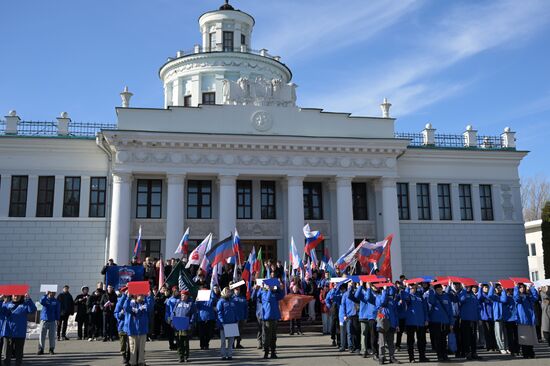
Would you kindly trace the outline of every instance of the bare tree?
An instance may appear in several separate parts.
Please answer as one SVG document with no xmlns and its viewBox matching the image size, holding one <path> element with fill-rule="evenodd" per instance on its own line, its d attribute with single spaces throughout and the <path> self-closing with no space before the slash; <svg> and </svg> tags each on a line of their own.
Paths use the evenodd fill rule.
<svg viewBox="0 0 550 366">
<path fill-rule="evenodd" d="M 540 174 L 533 177 L 522 179 L 521 184 L 521 195 L 523 211 L 523 216 L 525 221 L 537 220 L 541 218 L 541 213 L 544 206 L 547 201 L 550 201 L 550 182 L 544 175 Z"/>
</svg>

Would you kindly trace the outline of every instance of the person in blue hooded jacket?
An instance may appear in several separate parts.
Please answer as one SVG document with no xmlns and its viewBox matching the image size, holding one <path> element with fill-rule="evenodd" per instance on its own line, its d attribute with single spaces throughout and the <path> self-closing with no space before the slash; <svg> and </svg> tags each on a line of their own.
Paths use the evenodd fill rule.
<svg viewBox="0 0 550 366">
<path fill-rule="evenodd" d="M 385 286 L 382 291 L 381 294 L 376 297 L 377 317 L 377 324 L 379 352 L 379 364 L 384 364 L 385 360 L 385 349 L 387 345 L 388 350 L 389 362 L 392 363 L 399 364 L 400 362 L 395 357 L 395 351 L 394 338 L 395 332 L 399 330 L 399 322 L 397 306 L 398 306 L 398 301 L 396 298 L 396 288 L 392 286 Z"/>
<path fill-rule="evenodd" d="M 151 294 L 146 297 L 142 295 L 127 297 L 124 303 L 125 322 L 124 326 L 128 333 L 129 338 L 130 356 L 130 366 L 145 366 L 145 345 L 148 332 L 149 319 L 150 315 L 154 310 L 154 296 Z"/>
<path fill-rule="evenodd" d="M 263 349 L 263 320 L 261 298 L 261 287 L 257 286 L 253 288 L 251 295 L 251 300 L 254 305 L 255 303 L 255 314 L 257 322 L 257 340 L 258 344 L 257 349 Z"/>
<path fill-rule="evenodd" d="M 488 284 L 481 284 L 478 294 L 479 301 L 480 307 L 480 316 L 481 324 L 483 328 L 483 332 L 485 340 L 485 344 L 487 351 L 497 351 L 497 343 L 495 335 L 495 323 L 493 307 L 493 299 L 489 295 L 489 288 Z"/>
<path fill-rule="evenodd" d="M 535 286 L 531 286 L 529 290 L 526 285 L 522 283 L 518 283 L 514 288 L 513 298 L 517 308 L 518 339 L 521 346 L 521 351 L 524 358 L 535 358 L 534 346 L 537 342 L 537 338 L 535 324 L 535 317 L 534 304 L 540 298 Z"/>
<path fill-rule="evenodd" d="M 267 359 L 270 353 L 271 353 L 270 357 L 274 359 L 278 358 L 276 352 L 277 332 L 278 322 L 281 318 L 281 315 L 279 307 L 279 302 L 283 299 L 285 295 L 280 286 L 269 287 L 268 285 L 265 285 L 261 292 L 262 314 L 264 328 L 263 333 L 264 337 L 263 341 L 264 349 L 264 359 Z"/>
<path fill-rule="evenodd" d="M 197 301 L 196 304 L 198 315 L 198 330 L 200 342 L 200 349 L 205 350 L 209 349 L 209 345 L 213 335 L 217 317 L 215 309 L 220 295 L 220 291 L 218 286 L 214 286 L 210 293 L 210 297 L 208 301 Z"/>
<path fill-rule="evenodd" d="M 173 328 L 171 324 L 171 316 L 174 307 L 180 296 L 178 286 L 175 286 L 172 288 L 171 297 L 167 290 L 165 305 L 165 321 L 167 324 L 166 329 L 169 346 L 169 350 L 177 350 L 177 345 Z"/>
<path fill-rule="evenodd" d="M 56 292 L 48 292 L 41 298 L 40 303 L 43 307 L 41 311 L 40 320 L 40 331 L 39 346 L 37 354 L 39 355 L 44 354 L 45 342 L 47 333 L 49 337 L 49 353 L 54 354 L 56 338 L 57 323 L 60 318 L 60 304 L 56 297 Z"/>
<path fill-rule="evenodd" d="M 447 337 L 449 333 L 453 331 L 454 323 L 454 319 L 451 296 L 450 293 L 451 290 L 450 281 L 446 291 L 444 293 L 442 284 L 437 284 L 427 291 L 427 300 L 429 305 L 428 314 L 429 328 L 432 341 L 432 345 L 437 354 L 437 358 L 439 362 L 448 361 L 447 346 Z"/>
<path fill-rule="evenodd" d="M 367 358 L 369 354 L 369 347 L 374 360 L 378 360 L 378 336 L 376 328 L 376 321 L 377 309 L 375 304 L 376 300 L 376 294 L 378 294 L 378 290 L 369 283 L 365 283 L 361 280 L 360 284 L 355 293 L 355 297 L 360 303 L 359 314 L 359 318 L 361 329 L 361 353 L 363 358 Z"/>
<path fill-rule="evenodd" d="M 239 333 L 242 334 L 245 325 L 248 318 L 248 303 L 245 295 L 241 294 L 241 288 L 236 286 L 233 290 L 232 298 L 236 305 L 237 309 L 237 316 L 239 328 Z M 241 340 L 242 340 L 241 336 L 237 336 L 235 340 L 236 344 L 234 348 L 241 349 L 245 348 L 241 345 Z M 230 286 L 234 283 L 230 282 Z"/>
<path fill-rule="evenodd" d="M 513 297 L 514 290 L 513 288 L 509 288 L 502 291 L 499 300 L 502 305 L 502 317 L 504 324 L 506 344 L 507 344 L 507 351 L 511 356 L 515 356 L 519 355 L 520 349 L 518 336 L 517 319 L 517 307 Z"/>
<path fill-rule="evenodd" d="M 3 337 L 6 351 L 4 365 L 10 365 L 13 357 L 17 366 L 22 365 L 24 347 L 27 331 L 27 316 L 37 311 L 37 309 L 35 305 L 28 295 L 23 296 L 17 295 L 13 295 L 11 301 L 7 299 L 0 305 L 0 318 L 3 318 L 3 325 L 0 334 Z"/>
<path fill-rule="evenodd" d="M 350 353 L 360 352 L 360 341 L 358 337 L 360 331 L 357 308 L 356 304 L 359 302 L 354 296 L 356 290 L 353 283 L 347 283 L 348 288 L 342 296 L 342 301 L 340 309 L 340 316 L 343 320 L 347 337 L 347 343 Z M 345 347 L 341 346 L 340 351 L 344 351 Z M 344 344 L 343 340 L 341 344 Z"/>
<path fill-rule="evenodd" d="M 126 290 L 127 292 L 127 287 L 122 287 L 120 290 L 121 295 L 117 300 L 114 311 L 114 316 L 117 322 L 117 328 L 120 344 L 120 351 L 123 361 L 123 365 L 129 365 L 130 359 L 130 352 L 128 332 L 125 326 L 125 316 L 124 307 L 127 297 Z"/>
<path fill-rule="evenodd" d="M 504 321 L 505 317 L 504 312 L 508 308 L 503 306 L 503 304 L 500 300 L 501 296 L 504 292 L 502 287 L 500 283 L 494 284 L 490 281 L 490 286 L 487 294 L 487 298 L 490 299 L 492 306 L 492 310 L 494 325 L 494 329 L 495 341 L 497 346 L 499 350 L 502 354 L 509 354 L 508 348 L 508 344 L 507 339 L 505 335 L 505 330 Z"/>
<path fill-rule="evenodd" d="M 336 287 L 333 282 L 331 290 L 327 294 L 325 301 L 327 307 L 331 318 L 331 334 L 332 346 L 340 347 L 341 345 L 340 329 L 339 314 L 339 307 L 341 306 L 341 302 L 342 294 L 337 286 Z"/>
<path fill-rule="evenodd" d="M 464 353 L 467 359 L 480 359 L 477 353 L 477 346 L 476 341 L 477 337 L 478 323 L 480 319 L 479 309 L 480 303 L 481 291 L 478 291 L 477 296 L 473 290 L 473 286 L 467 286 L 457 295 L 460 305 L 460 309 L 461 329 Z"/>
<path fill-rule="evenodd" d="M 416 362 L 414 355 L 414 350 L 415 336 L 416 334 L 417 345 L 420 362 L 427 362 L 429 361 L 426 356 L 426 328 L 429 324 L 429 320 L 427 300 L 421 294 L 417 293 L 417 289 L 418 285 L 412 283 L 408 285 L 407 290 L 400 293 L 402 300 L 405 305 L 405 326 L 407 338 L 407 347 L 409 358 L 409 362 Z"/>
<path fill-rule="evenodd" d="M 225 287 L 221 293 L 221 297 L 217 304 L 217 317 L 220 331 L 221 349 L 221 356 L 222 360 L 232 360 L 234 337 L 226 337 L 224 327 L 225 325 L 236 324 L 238 323 L 237 312 L 238 312 L 236 304 L 231 297 L 231 292 L 229 287 Z"/>
<path fill-rule="evenodd" d="M 195 302 L 190 297 L 190 292 L 186 290 L 182 290 L 180 294 L 180 299 L 176 303 L 172 315 L 172 319 L 177 318 L 188 318 L 188 324 L 192 324 L 194 322 L 196 315 L 196 309 Z M 180 363 L 187 362 L 189 361 L 190 352 L 189 341 L 190 332 L 190 327 L 187 329 L 175 329 L 176 339 L 177 338 L 179 359 Z"/>
</svg>

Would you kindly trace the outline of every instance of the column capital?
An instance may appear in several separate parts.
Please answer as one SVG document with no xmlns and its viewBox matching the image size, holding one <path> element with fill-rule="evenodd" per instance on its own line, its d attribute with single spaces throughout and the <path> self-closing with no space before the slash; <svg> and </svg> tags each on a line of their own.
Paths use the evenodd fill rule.
<svg viewBox="0 0 550 366">
<path fill-rule="evenodd" d="M 167 180 L 168 184 L 183 184 L 185 180 L 186 174 L 184 173 L 180 174 L 167 174 Z"/>
<path fill-rule="evenodd" d="M 339 187 L 344 186 L 348 186 L 351 184 L 352 180 L 355 177 L 351 176 L 347 176 L 339 175 L 334 178 L 336 183 L 336 186 Z"/>
<path fill-rule="evenodd" d="M 132 179 L 133 179 L 133 175 L 132 173 L 124 172 L 114 172 L 112 173 L 113 179 L 113 183 L 131 183 Z"/>
<path fill-rule="evenodd" d="M 234 185 L 237 179 L 237 175 L 225 175 L 220 174 L 219 176 L 218 174 L 218 181 L 221 187 L 222 186 Z"/>
<path fill-rule="evenodd" d="M 380 180 L 381 187 L 386 188 L 396 188 L 396 186 L 397 178 L 391 177 L 381 177 Z"/>
<path fill-rule="evenodd" d="M 301 175 L 287 175 L 286 179 L 287 179 L 288 186 L 302 186 L 305 176 Z"/>
</svg>

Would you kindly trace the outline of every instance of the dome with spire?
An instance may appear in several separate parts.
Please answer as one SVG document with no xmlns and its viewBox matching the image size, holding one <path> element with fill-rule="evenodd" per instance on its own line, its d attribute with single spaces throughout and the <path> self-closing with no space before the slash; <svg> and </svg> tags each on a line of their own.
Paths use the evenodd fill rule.
<svg viewBox="0 0 550 366">
<path fill-rule="evenodd" d="M 224 2 L 226 3 L 221 6 L 220 6 L 219 10 L 236 10 L 229 4 L 229 0 L 227 0 Z"/>
</svg>

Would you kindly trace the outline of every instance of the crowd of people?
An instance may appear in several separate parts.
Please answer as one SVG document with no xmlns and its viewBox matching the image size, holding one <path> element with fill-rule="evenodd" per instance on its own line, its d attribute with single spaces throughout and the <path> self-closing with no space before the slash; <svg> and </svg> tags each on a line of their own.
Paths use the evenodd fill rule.
<svg viewBox="0 0 550 366">
<path fill-rule="evenodd" d="M 337 351 L 355 353 L 365 358 L 371 357 L 380 363 L 399 363 L 394 353 L 401 348 L 402 335 L 406 333 L 406 348 L 410 362 L 427 362 L 427 335 L 439 362 L 448 361 L 451 354 L 460 359 L 475 360 L 480 358 L 476 350 L 481 347 L 515 357 L 534 358 L 533 346 L 544 338 L 550 347 L 550 294 L 547 288 L 538 289 L 526 283 L 516 283 L 509 289 L 498 283 L 465 284 L 449 279 L 434 281 L 421 279 L 409 280 L 404 276 L 394 282 L 378 281 L 344 272 L 330 273 L 317 268 L 303 275 L 288 272 L 279 261 L 265 261 L 264 266 L 265 273 L 253 273 L 248 284 L 234 286 L 242 277 L 240 269 L 234 271 L 233 265 L 225 264 L 216 281 L 212 281 L 211 275 L 194 266 L 185 270 L 198 289 L 211 289 L 209 299 L 196 300 L 188 288 L 159 283 L 161 266 L 166 274 L 170 273 L 179 260 L 171 259 L 164 263 L 147 257 L 141 265 L 135 257 L 131 264 L 144 266 L 144 279 L 150 283 L 150 294 L 130 295 L 127 286 L 117 289 L 100 281 L 92 293 L 86 285 L 74 299 L 68 286 L 64 286 L 61 293 L 47 292 L 41 297 L 40 334 L 37 354 L 55 353 L 56 341 L 68 340 L 67 327 L 69 317 L 75 314 L 78 339 L 92 341 L 119 341 L 122 360 L 125 365 L 144 366 L 146 341 L 165 339 L 169 350 L 177 350 L 179 362 L 189 362 L 191 358 L 189 340 L 197 335 L 201 350 L 208 350 L 214 337 L 219 335 L 221 360 L 232 360 L 235 349 L 243 348 L 241 337 L 246 322 L 257 323 L 257 348 L 263 350 L 263 358 L 277 358 L 277 333 L 281 315 L 279 303 L 285 296 L 295 294 L 313 296 L 301 315 L 289 320 L 289 335 L 302 335 L 302 321 L 316 320 L 320 314 L 323 334 L 328 335 Z M 21 365 L 27 328 L 27 316 L 38 310 L 29 296 L 6 296 L 0 299 L 0 340 L 4 356 L 4 365 L 10 365 L 15 358 L 15 365 Z M 279 279 L 273 284 L 256 284 L 255 278 Z M 237 326 L 239 336 L 226 333 L 229 325 Z M 108 267 L 116 265 L 111 259 L 100 273 L 105 274 Z M 178 319 L 188 319 L 188 325 L 180 326 Z"/>
</svg>

